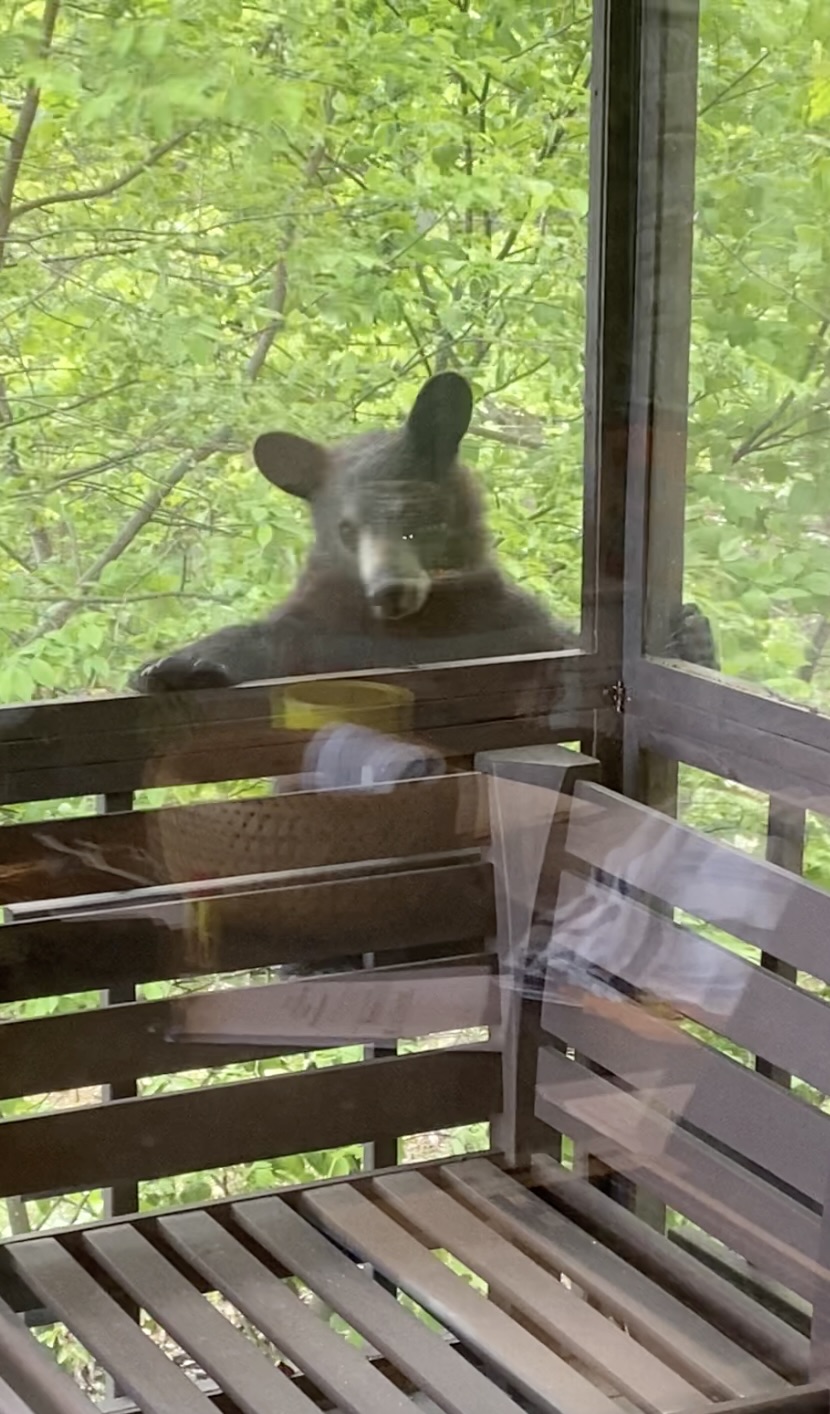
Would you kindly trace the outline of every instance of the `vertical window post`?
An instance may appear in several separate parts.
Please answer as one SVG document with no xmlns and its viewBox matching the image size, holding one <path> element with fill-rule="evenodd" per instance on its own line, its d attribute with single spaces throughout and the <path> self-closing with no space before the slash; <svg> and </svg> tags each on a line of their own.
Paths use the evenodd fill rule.
<svg viewBox="0 0 830 1414">
<path fill-rule="evenodd" d="M 585 647 L 595 650 L 608 668 L 609 711 L 596 746 L 608 785 L 618 785 L 621 771 L 621 732 L 612 689 L 622 678 L 626 478 L 630 409 L 635 245 L 637 202 L 637 117 L 639 108 L 641 0 L 595 0 L 592 42 L 589 237 L 585 374 L 585 549 L 583 563 L 583 630 Z"/>
</svg>

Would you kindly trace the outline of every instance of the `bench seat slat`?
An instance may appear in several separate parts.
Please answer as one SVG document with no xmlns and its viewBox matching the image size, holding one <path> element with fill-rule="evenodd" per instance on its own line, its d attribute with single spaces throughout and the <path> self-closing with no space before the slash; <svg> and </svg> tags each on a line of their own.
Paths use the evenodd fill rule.
<svg viewBox="0 0 830 1414">
<path fill-rule="evenodd" d="M 798 1383 L 809 1378 L 809 1342 L 807 1338 L 732 1284 L 717 1275 L 612 1198 L 547 1155 L 536 1154 L 529 1170 L 531 1186 L 597 1240 L 618 1254 L 631 1266 L 675 1293 L 682 1301 L 776 1369 L 786 1380 Z"/>
<path fill-rule="evenodd" d="M 99 1231 L 92 1229 L 84 1234 L 84 1246 L 111 1277 L 169 1333 L 245 1414 L 270 1414 L 277 1408 L 287 1414 L 312 1414 L 316 1407 L 278 1368 L 219 1312 L 145 1237 L 127 1223 Z"/>
<path fill-rule="evenodd" d="M 213 1404 L 181 1370 L 176 1367 L 72 1255 L 55 1238 L 40 1238 L 13 1247 L 12 1260 L 26 1281 L 49 1308 L 89 1350 L 147 1414 L 212 1414 Z"/>
<path fill-rule="evenodd" d="M 6 1386 L 20 1402 L 21 1409 L 34 1411 L 34 1414 L 92 1414 L 96 1407 L 81 1391 L 75 1383 L 31 1336 L 23 1323 L 4 1302 L 0 1300 L 0 1370 L 11 1385 Z M 0 1408 L 5 1412 L 2 1395 L 0 1395 Z"/>
<path fill-rule="evenodd" d="M 428 1248 L 444 1247 L 488 1282 L 489 1288 L 543 1332 L 556 1346 L 598 1372 L 651 1414 L 662 1414 L 706 1404 L 702 1395 L 685 1379 L 636 1342 L 630 1335 L 612 1324 L 541 1266 L 423 1175 L 406 1171 L 372 1181 L 371 1189 Z"/>
<path fill-rule="evenodd" d="M 283 1353 L 289 1357 L 346 1414 L 411 1414 L 411 1403 L 350 1344 L 327 1325 L 226 1230 L 206 1213 L 195 1212 L 162 1218 L 159 1225 L 167 1240 L 209 1283 L 247 1317 Z"/>
<path fill-rule="evenodd" d="M 32 1414 L 31 1406 L 27 1405 L 16 1391 L 8 1384 L 1 1374 L 0 1376 L 0 1414 Z M 90 1405 L 88 1409 L 93 1410 L 94 1406 Z"/>
<path fill-rule="evenodd" d="M 496 1365 L 517 1387 L 548 1414 L 613 1414 L 611 1400 L 546 1346 L 472 1288 L 369 1199 L 348 1185 L 304 1192 L 299 1199 L 300 1211 L 403 1289 L 487 1362 Z"/>
<path fill-rule="evenodd" d="M 446 1414 L 518 1414 L 518 1406 L 432 1331 L 404 1309 L 392 1296 L 353 1263 L 320 1232 L 282 1199 L 269 1197 L 241 1202 L 233 1208 L 234 1221 L 287 1269 L 295 1273 L 397 1367 L 439 1403 Z"/>
<path fill-rule="evenodd" d="M 489 1161 L 473 1159 L 441 1170 L 442 1184 L 461 1196 L 488 1224 L 555 1271 L 562 1271 L 640 1341 L 691 1380 L 725 1398 L 765 1393 L 785 1381 L 707 1321 L 609 1249 L 597 1243 L 589 1234 Z"/>
</svg>

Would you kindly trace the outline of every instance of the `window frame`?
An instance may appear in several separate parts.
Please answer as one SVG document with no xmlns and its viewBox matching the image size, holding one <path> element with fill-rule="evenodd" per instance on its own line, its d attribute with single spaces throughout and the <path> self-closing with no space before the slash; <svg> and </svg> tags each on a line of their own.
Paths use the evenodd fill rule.
<svg viewBox="0 0 830 1414">
<path fill-rule="evenodd" d="M 589 226 L 585 346 L 582 632 L 579 650 L 360 674 L 413 686 L 423 701 L 422 717 L 469 741 L 469 749 L 573 738 L 602 759 L 606 783 L 642 799 L 669 801 L 675 789 L 676 762 L 690 757 L 779 782 L 785 767 L 798 782 L 830 787 L 830 717 L 743 683 L 644 653 L 646 641 L 658 641 L 681 597 L 686 469 L 699 0 L 595 0 L 592 19 L 589 169 Z M 280 754 L 273 714 L 274 683 L 149 699 L 129 696 L 32 702 L 0 709 L 0 803 L 174 784 L 174 767 L 150 781 L 141 772 L 172 743 L 190 760 L 185 777 L 194 782 L 197 757 L 209 758 L 200 734 L 215 729 L 230 742 L 236 727 L 257 725 L 257 745 L 220 775 L 213 766 L 206 779 L 236 779 L 261 773 L 266 738 Z"/>
<path fill-rule="evenodd" d="M 523 735 L 542 740 L 575 738 L 602 757 L 610 780 L 618 777 L 622 758 L 617 716 L 622 665 L 624 518 L 629 385 L 628 354 L 632 337 L 636 150 L 637 75 L 641 0 L 597 0 L 593 8 L 589 162 L 589 237 L 585 345 L 584 516 L 581 647 L 559 653 L 468 661 L 401 672 L 378 670 L 360 674 L 425 690 L 427 717 L 433 704 L 443 703 L 460 739 L 468 723 L 470 747 L 522 744 Z M 126 695 L 84 699 L 65 698 L 0 708 L 0 803 L 51 798 L 90 792 L 118 792 L 174 782 L 174 767 L 149 781 L 141 774 L 169 741 L 195 760 L 201 733 L 211 729 L 232 732 L 235 723 L 261 723 L 263 732 L 273 725 L 273 684 L 256 684 L 227 691 L 144 698 Z M 219 777 L 212 768 L 206 779 L 234 779 L 259 773 L 261 750 L 245 769 L 240 761 Z M 494 726 L 485 743 L 480 729 L 487 720 Z M 621 256 L 619 232 L 625 233 Z"/>
<path fill-rule="evenodd" d="M 759 686 L 646 652 L 646 644 L 666 641 L 669 614 L 682 600 L 687 460 L 689 359 L 691 339 L 693 238 L 700 0 L 640 0 L 641 20 L 634 323 L 631 357 L 631 407 L 626 495 L 623 678 L 627 711 L 624 773 L 626 792 L 636 796 L 673 796 L 677 762 L 688 763 L 782 795 L 804 808 L 830 790 L 830 715 L 782 698 Z M 663 760 L 654 780 L 656 756 Z"/>
</svg>

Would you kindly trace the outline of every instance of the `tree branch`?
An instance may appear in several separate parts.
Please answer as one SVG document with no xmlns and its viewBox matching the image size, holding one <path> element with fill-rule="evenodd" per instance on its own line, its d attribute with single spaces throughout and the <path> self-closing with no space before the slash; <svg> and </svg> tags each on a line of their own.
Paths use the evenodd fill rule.
<svg viewBox="0 0 830 1414">
<path fill-rule="evenodd" d="M 698 120 L 713 108 L 725 100 L 734 90 L 740 84 L 763 64 L 770 57 L 770 50 L 765 50 L 748 68 L 729 83 L 716 95 L 698 110 Z"/>
<path fill-rule="evenodd" d="M 227 597 L 204 592 L 175 589 L 177 590 L 156 591 L 139 594 L 119 595 L 93 595 L 80 597 L 72 601 L 73 608 L 84 608 L 117 605 L 129 607 L 136 603 L 172 599 L 180 599 L 214 603 L 229 607 L 231 601 Z M 8 602 L 19 602 L 43 604 L 53 604 L 66 602 L 61 596 L 28 596 L 25 600 L 12 597 Z"/>
<path fill-rule="evenodd" d="M 33 564 L 17 553 L 13 546 L 0 537 L 0 551 L 3 551 L 9 559 L 28 574 L 35 574 L 36 570 Z"/>
<path fill-rule="evenodd" d="M 96 582 L 110 563 L 119 558 L 151 519 L 166 498 L 192 467 L 206 460 L 229 441 L 233 430 L 228 426 L 224 426 L 198 448 L 184 455 L 153 489 L 102 553 L 78 578 L 78 587 L 82 589 Z M 26 638 L 21 645 L 30 643 L 63 626 L 84 601 L 77 598 L 62 600 L 43 620 L 36 631 Z"/>
<path fill-rule="evenodd" d="M 4 264 L 8 245 L 7 240 L 13 217 L 12 203 L 20 170 L 39 105 L 40 89 L 31 82 L 26 90 L 15 128 L 10 139 L 5 163 L 0 179 L 0 270 Z M 61 0 L 46 0 L 41 30 L 40 52 L 42 58 L 50 51 Z"/>
<path fill-rule="evenodd" d="M 276 316 L 261 330 L 254 349 L 245 365 L 245 376 L 251 382 L 255 380 L 264 364 L 276 336 L 283 324 L 288 287 L 287 265 L 284 256 L 280 255 L 274 268 L 271 291 L 270 304 Z"/>
<path fill-rule="evenodd" d="M 93 200 L 111 196 L 129 184 L 159 162 L 172 150 L 183 142 L 197 129 L 194 125 L 183 130 L 156 147 L 141 161 L 129 169 L 119 177 L 97 187 L 86 188 L 75 191 L 62 191 L 23 202 L 14 207 L 11 212 L 11 221 L 32 211 L 70 202 Z"/>
<path fill-rule="evenodd" d="M 819 621 L 813 633 L 806 661 L 799 669 L 797 675 L 800 680 L 808 684 L 812 682 L 830 638 L 830 622 L 823 616 Z"/>
<path fill-rule="evenodd" d="M 78 578 L 77 585 L 81 590 L 96 583 L 107 567 L 122 555 L 157 512 L 169 494 L 193 467 L 203 462 L 233 441 L 234 428 L 224 425 L 196 449 L 185 454 L 154 487 L 103 552 Z M 260 333 L 253 351 L 245 365 L 245 376 L 248 382 L 254 382 L 261 371 L 274 340 L 282 324 L 287 293 L 287 270 L 286 257 L 295 237 L 296 221 L 292 219 L 286 228 L 281 244 L 280 253 L 274 268 L 271 303 L 276 316 Z M 37 629 L 20 646 L 24 646 L 61 627 L 86 601 L 82 596 L 63 600 L 41 621 Z M 319 143 L 312 152 L 306 164 L 304 173 L 306 184 L 316 176 L 325 154 L 325 144 Z"/>
<path fill-rule="evenodd" d="M 15 128 L 10 138 L 4 166 L 0 178 L 0 272 L 4 266 L 9 246 L 8 238 L 13 218 L 13 202 L 16 186 L 40 100 L 40 89 L 30 82 L 26 90 Z M 10 436 L 8 457 L 9 467 L 12 472 L 20 472 L 20 466 L 13 428 L 14 420 L 5 379 L 0 375 L 0 424 L 9 430 Z M 41 56 L 47 55 L 51 46 L 61 0 L 47 0 L 43 16 L 39 49 Z"/>
<path fill-rule="evenodd" d="M 283 325 L 288 288 L 288 275 L 286 257 L 293 243 L 296 232 L 296 220 L 292 218 L 287 225 L 281 245 L 280 253 L 274 268 L 270 301 L 275 317 L 261 331 L 254 349 L 245 366 L 245 376 L 252 383 L 258 376 L 276 337 Z M 306 186 L 317 176 L 325 154 L 325 146 L 321 142 L 313 150 L 304 167 L 304 180 Z"/>
<path fill-rule="evenodd" d="M 31 413 L 12 419 L 0 418 L 0 422 L 5 422 L 8 427 L 18 428 L 27 423 L 36 422 L 63 415 L 125 390 L 138 384 L 141 380 L 133 378 L 76 399 L 59 407 Z"/>
<path fill-rule="evenodd" d="M 84 466 L 63 474 L 52 481 L 50 489 L 53 493 L 78 482 L 85 482 L 86 478 L 117 467 L 135 459 L 137 455 L 152 449 L 153 438 L 149 438 L 145 441 L 132 446 L 127 450 L 109 457 L 101 458 Z M 41 488 L 16 493 L 6 499 L 16 501 L 40 499 L 42 495 Z"/>
<path fill-rule="evenodd" d="M 530 433 L 505 429 L 499 429 L 474 424 L 470 429 L 468 435 L 475 438 L 491 441 L 508 446 L 526 450 L 542 450 L 546 444 L 541 437 Z"/>
<path fill-rule="evenodd" d="M 791 390 L 781 400 L 775 409 L 741 443 L 732 454 L 732 465 L 736 464 L 759 448 L 763 443 L 765 434 L 769 432 L 792 405 L 796 396 L 796 390 Z M 798 381 L 804 383 L 812 371 L 817 361 L 830 324 L 830 319 L 824 318 L 820 323 L 816 336 L 805 360 L 804 366 Z"/>
<path fill-rule="evenodd" d="M 724 251 L 727 256 L 755 279 L 780 295 L 816 316 L 821 321 L 827 321 L 829 317 L 825 309 L 820 308 L 810 300 L 804 298 L 782 283 L 771 278 L 753 266 L 710 227 L 700 215 L 698 221 L 700 230 Z"/>
</svg>

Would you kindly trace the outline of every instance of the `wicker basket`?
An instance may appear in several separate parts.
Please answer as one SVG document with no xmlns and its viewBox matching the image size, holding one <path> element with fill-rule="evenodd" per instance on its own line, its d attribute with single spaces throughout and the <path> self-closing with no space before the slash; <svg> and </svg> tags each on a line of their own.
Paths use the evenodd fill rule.
<svg viewBox="0 0 830 1414">
<path fill-rule="evenodd" d="M 441 781 L 407 783 L 375 790 L 352 789 L 312 791 L 266 798 L 196 805 L 148 814 L 146 843 L 159 883 L 175 883 L 295 870 L 312 870 L 357 860 L 394 859 L 416 852 L 431 853 L 468 846 L 475 832 L 480 796 L 475 779 L 455 776 Z"/>
</svg>

